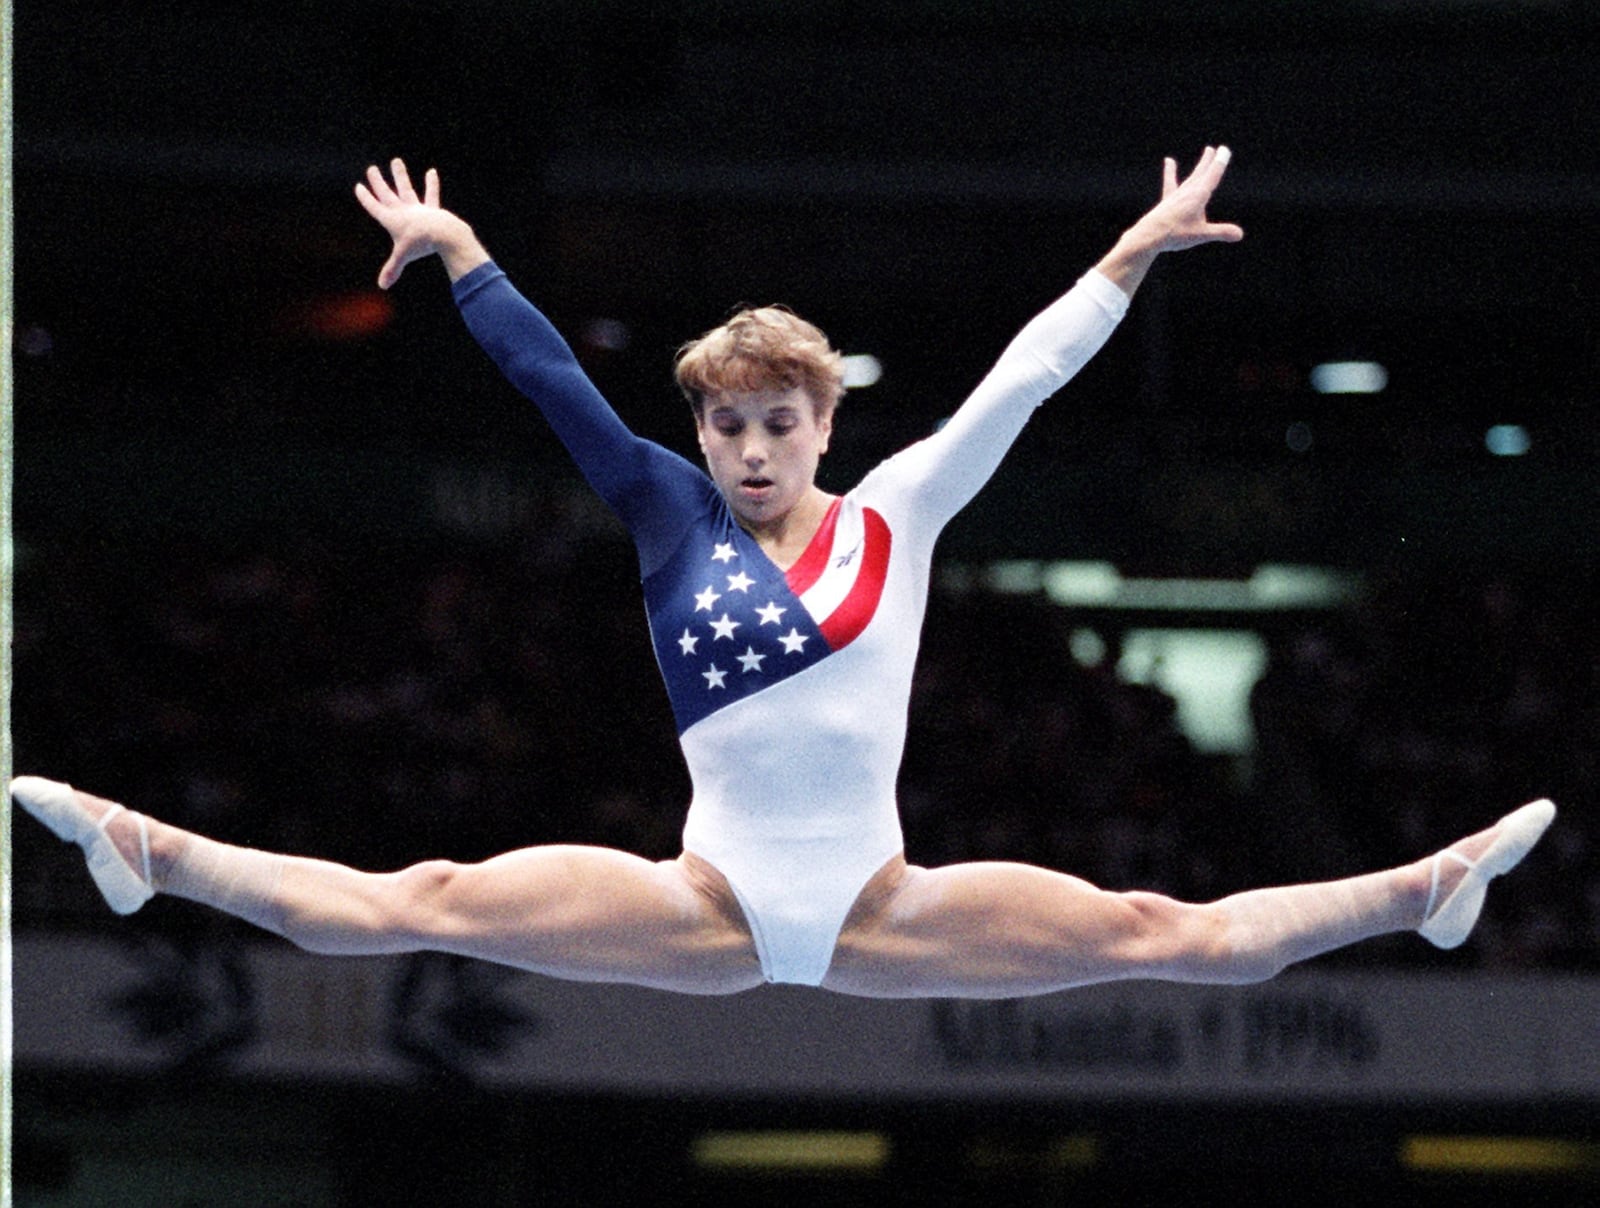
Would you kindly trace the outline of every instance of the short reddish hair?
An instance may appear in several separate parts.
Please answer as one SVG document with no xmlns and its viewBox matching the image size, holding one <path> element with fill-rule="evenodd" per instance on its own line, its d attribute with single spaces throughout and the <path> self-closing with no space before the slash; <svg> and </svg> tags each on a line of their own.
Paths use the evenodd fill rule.
<svg viewBox="0 0 1600 1208">
<path fill-rule="evenodd" d="M 818 416 L 830 415 L 844 393 L 842 358 L 819 329 L 781 305 L 742 309 L 718 327 L 679 348 L 675 361 L 675 380 L 700 418 L 707 394 L 801 387 L 812 401 Z"/>
</svg>

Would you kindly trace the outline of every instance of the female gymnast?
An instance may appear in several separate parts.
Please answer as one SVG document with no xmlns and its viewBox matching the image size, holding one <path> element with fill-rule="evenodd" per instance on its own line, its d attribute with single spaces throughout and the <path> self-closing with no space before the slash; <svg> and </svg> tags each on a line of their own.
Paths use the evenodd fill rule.
<svg viewBox="0 0 1600 1208">
<path fill-rule="evenodd" d="M 208 904 L 324 954 L 375 954 L 439 949 L 569 979 L 628 982 L 695 994 L 735 993 L 768 981 L 808 984 L 858 996 L 1026 996 L 1120 978 L 1239 984 L 1268 978 L 1289 964 L 1371 936 L 1414 929 L 1441 948 L 1461 944 L 1477 920 L 1488 881 L 1519 863 L 1554 817 L 1553 805 L 1536 801 L 1430 858 L 1347 880 L 1255 890 L 1199 905 L 1142 892 L 1106 892 L 1072 876 L 1022 864 L 987 861 L 927 870 L 905 862 L 894 791 L 933 546 L 940 529 L 987 480 L 1028 419 L 1108 338 L 1158 254 L 1244 236 L 1205 213 L 1230 157 L 1226 148 L 1207 148 L 1186 178 L 1166 159 L 1161 198 L 1068 293 L 1027 324 L 947 426 L 883 463 L 841 498 L 814 483 L 842 391 L 839 357 L 817 329 L 778 307 L 744 311 L 680 351 L 675 374 L 690 403 L 707 471 L 631 433 L 595 390 L 556 331 L 508 282 L 463 220 L 440 206 L 438 174 L 430 169 L 420 198 L 400 160 L 355 187 L 360 203 L 394 240 L 378 284 L 388 289 L 412 261 L 438 254 L 468 327 L 513 384 L 537 404 L 590 483 L 625 522 L 636 544 L 651 632 L 694 786 L 679 858 L 656 863 L 620 851 L 584 846 L 534 846 L 469 866 L 436 860 L 384 875 L 217 843 L 54 781 L 19 776 L 12 798 L 62 838 L 82 846 L 95 882 L 116 912 L 132 912 L 157 891 Z"/>
</svg>

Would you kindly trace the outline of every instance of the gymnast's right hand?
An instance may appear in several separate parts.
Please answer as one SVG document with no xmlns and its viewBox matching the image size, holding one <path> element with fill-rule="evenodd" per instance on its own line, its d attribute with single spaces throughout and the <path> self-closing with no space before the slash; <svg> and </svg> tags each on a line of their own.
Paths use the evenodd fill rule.
<svg viewBox="0 0 1600 1208">
<path fill-rule="evenodd" d="M 466 222 L 440 205 L 440 183 L 436 169 L 426 171 L 423 195 L 419 198 L 402 159 L 391 160 L 392 185 L 376 165 L 368 167 L 365 183 L 357 183 L 354 190 L 361 205 L 388 232 L 394 242 L 391 254 L 379 273 L 378 284 L 381 289 L 390 289 L 410 263 L 434 254 L 439 254 L 453 282 L 490 258 Z"/>
</svg>

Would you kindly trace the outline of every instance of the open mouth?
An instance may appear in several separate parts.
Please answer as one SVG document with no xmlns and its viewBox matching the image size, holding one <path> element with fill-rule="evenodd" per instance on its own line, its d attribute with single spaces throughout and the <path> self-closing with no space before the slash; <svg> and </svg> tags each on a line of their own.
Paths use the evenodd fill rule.
<svg viewBox="0 0 1600 1208">
<path fill-rule="evenodd" d="M 741 480 L 740 485 L 743 490 L 752 494 L 762 494 L 772 487 L 772 480 L 764 477 L 752 476 Z"/>
</svg>

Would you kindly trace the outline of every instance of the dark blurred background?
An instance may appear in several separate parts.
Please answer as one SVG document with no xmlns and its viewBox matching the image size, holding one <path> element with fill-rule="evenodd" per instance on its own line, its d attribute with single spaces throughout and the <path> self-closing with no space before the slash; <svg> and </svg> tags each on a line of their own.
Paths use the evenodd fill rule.
<svg viewBox="0 0 1600 1208">
<path fill-rule="evenodd" d="M 1600 669 L 1595 568 L 1600 177 L 1600 10 L 1577 0 L 1339 0 L 1291 12 L 1278 3 L 874 4 L 291 0 L 129 5 L 15 0 L 15 748 L 18 768 L 72 780 L 222 838 L 381 868 L 562 840 L 674 855 L 688 789 L 646 640 L 630 550 L 531 411 L 461 329 L 437 264 L 416 265 L 388 296 L 372 287 L 387 241 L 350 192 L 366 165 L 395 155 L 442 172 L 445 198 L 569 338 L 600 387 L 634 428 L 692 455 L 691 423 L 669 380 L 671 351 L 742 303 L 787 302 L 884 374 L 847 400 L 823 482 L 835 490 L 951 412 L 1019 326 L 1069 285 L 1159 193 L 1160 160 L 1226 141 L 1236 156 L 1212 213 L 1243 224 L 1247 240 L 1163 260 L 1102 356 L 1035 419 L 996 482 L 948 531 L 925 637 L 902 789 L 911 859 L 1029 859 L 1107 884 L 1206 899 L 1262 882 L 1340 875 L 1428 852 L 1533 795 L 1557 798 L 1563 821 L 1466 950 L 1445 957 L 1416 942 L 1375 943 L 1331 958 L 1330 967 L 1424 973 L 1597 972 L 1600 878 L 1594 857 Z M 442 1132 L 430 1089 L 318 1086 L 309 1099 L 349 1142 L 314 1146 L 326 1203 L 404 1202 L 401 1185 L 435 1203 L 587 1202 L 639 1184 L 683 1199 L 773 1197 L 773 1187 L 698 1183 L 670 1138 L 735 1110 L 715 1103 L 500 1098 L 460 1085 Z M 1031 1157 L 958 1167 L 974 1132 L 1089 1127 L 1127 1138 L 1149 1123 L 1091 1103 L 1052 1104 L 1023 1122 L 962 1109 L 768 1103 L 740 1117 L 877 1126 L 929 1148 L 878 1181 L 826 1185 L 828 1202 L 958 1187 L 1047 1201 L 1197 1175 L 1244 1187 L 1304 1160 L 1294 1147 L 1221 1166 L 1203 1141 L 1217 1115 L 1173 1106 L 1153 1113 L 1174 1148 L 1070 1177 Z M 16 1078 L 20 1202 L 73 1203 L 75 1166 L 96 1129 L 185 1103 L 270 1140 L 307 1101 L 296 1087 L 235 1086 L 223 1066 L 180 1081 L 75 1077 L 22 1064 Z M 1220 746 L 1196 738 L 1173 683 L 1128 661 L 1133 636 L 1176 630 L 1248 636 L 1248 735 Z M 1308 1110 L 1286 1131 L 1332 1136 L 1324 1180 L 1422 1189 L 1365 1156 L 1356 1138 L 1439 1120 L 1589 1136 L 1592 1105 L 1536 1105 L 1464 1118 L 1460 1104 L 1421 1104 L 1412 1115 Z M 19 931 L 103 934 L 100 904 L 43 836 L 18 824 L 13 884 Z M 1166 594 L 1075 605 L 1018 586 L 998 563 L 1101 563 Z M 1334 598 L 1224 610 L 1186 583 L 1240 584 L 1277 563 L 1317 568 L 1354 587 Z M 122 927 L 187 943 L 254 943 L 242 929 L 162 900 Z M 579 1134 L 653 1143 L 610 1184 L 587 1186 Z M 1381 364 L 1379 393 L 1319 392 L 1318 365 Z M 1274 1120 L 1240 1111 L 1230 1136 L 1269 1136 Z M 1455 1200 L 1505 1188 L 1449 1184 Z M 580 614 L 604 641 L 574 640 Z"/>
</svg>

